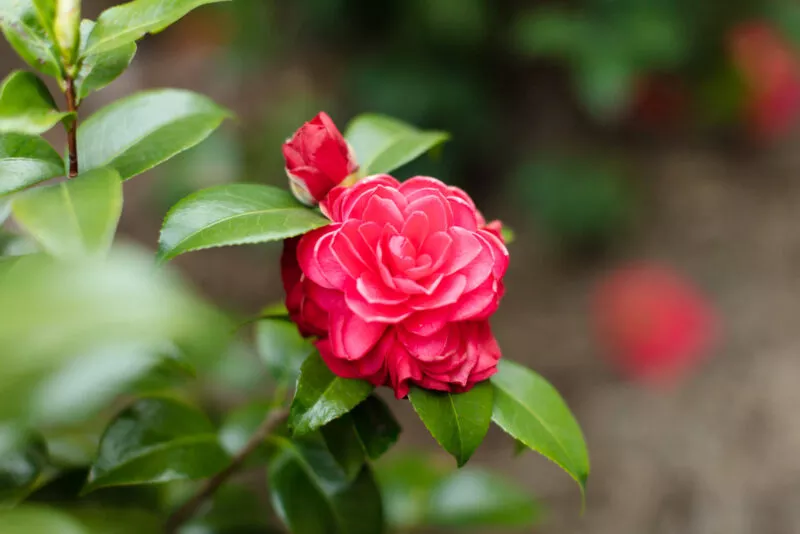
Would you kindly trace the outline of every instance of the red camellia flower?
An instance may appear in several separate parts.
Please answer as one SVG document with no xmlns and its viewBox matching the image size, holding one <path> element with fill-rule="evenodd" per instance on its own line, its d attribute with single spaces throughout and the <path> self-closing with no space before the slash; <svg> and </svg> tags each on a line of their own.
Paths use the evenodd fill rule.
<svg viewBox="0 0 800 534">
<path fill-rule="evenodd" d="M 302 126 L 283 146 L 283 153 L 286 164 L 286 169 L 292 191 L 299 200 L 308 205 L 315 205 L 325 197 L 330 190 L 341 183 L 358 169 L 354 153 L 326 112 L 320 112 L 316 117 Z"/>
<path fill-rule="evenodd" d="M 787 133 L 794 124 L 800 112 L 800 57 L 797 51 L 774 29 L 766 23 L 755 21 L 736 26 L 730 33 L 729 47 L 732 58 L 746 85 L 748 96 L 747 103 L 750 123 L 756 135 L 769 138 Z"/>
<path fill-rule="evenodd" d="M 365 379 L 376 385 L 391 385 L 399 399 L 406 396 L 412 383 L 427 389 L 462 392 L 495 373 L 500 351 L 488 322 L 505 290 L 502 281 L 509 259 L 497 222 L 487 225 L 467 193 L 429 177 L 416 177 L 401 183 L 386 174 L 364 179 L 351 187 L 336 187 L 321 204 L 322 211 L 333 223 L 287 243 L 282 262 L 288 309 L 304 334 L 320 336 L 316 344 L 323 359 L 334 373 L 342 377 Z"/>
<path fill-rule="evenodd" d="M 632 266 L 615 271 L 601 283 L 595 296 L 594 308 L 596 328 L 609 356 L 630 378 L 648 383 L 667 385 L 673 383 L 701 360 L 706 354 L 714 335 L 716 321 L 712 311 L 702 296 L 672 271 L 658 266 Z"/>
</svg>

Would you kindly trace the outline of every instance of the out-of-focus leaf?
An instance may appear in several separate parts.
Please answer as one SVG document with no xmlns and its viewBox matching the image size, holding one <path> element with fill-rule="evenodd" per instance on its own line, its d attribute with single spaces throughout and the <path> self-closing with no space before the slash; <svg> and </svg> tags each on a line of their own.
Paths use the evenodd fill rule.
<svg viewBox="0 0 800 534">
<path fill-rule="evenodd" d="M 370 395 L 374 387 L 366 381 L 341 378 L 333 374 L 318 354 L 314 353 L 302 365 L 295 395 L 290 409 L 289 424 L 295 435 L 303 435 L 315 430 L 350 411 Z"/>
<path fill-rule="evenodd" d="M 65 510 L 75 519 L 91 534 L 136 534 L 155 533 L 163 531 L 163 520 L 154 513 L 143 509 L 129 508 L 91 507 L 82 506 Z"/>
<path fill-rule="evenodd" d="M 252 488 L 228 483 L 215 493 L 210 507 L 198 516 L 189 522 L 180 530 L 180 534 L 278 534 L 277 530 L 270 529 L 267 522 L 267 512 Z"/>
<path fill-rule="evenodd" d="M 499 476 L 483 470 L 467 468 L 453 471 L 436 462 L 431 457 L 419 454 L 407 453 L 399 456 L 389 456 L 379 463 L 376 472 L 381 487 L 387 519 L 391 526 L 402 531 L 428 527 L 479 528 L 532 526 L 539 517 L 539 508 L 535 500 L 511 483 Z"/>
<path fill-rule="evenodd" d="M 126 44 L 137 40 L 148 33 L 157 33 L 178 20 L 192 10 L 203 5 L 228 0 L 134 0 L 134 1 L 113 7 L 101 13 L 84 49 L 84 54 L 95 54 L 114 49 Z"/>
<path fill-rule="evenodd" d="M 54 185 L 37 188 L 16 196 L 13 201 L 13 213 L 16 220 L 38 241 L 45 251 L 55 256 L 68 257 L 97 254 L 105 255 L 111 245 L 122 209 L 122 184 L 118 173 L 112 169 L 102 168 L 81 174 L 75 178 Z"/>
<path fill-rule="evenodd" d="M 47 464 L 47 445 L 40 436 L 30 435 L 10 451 L 5 453 L 0 452 L 0 509 L 6 506 L 15 504 L 26 496 L 32 489 Z"/>
<path fill-rule="evenodd" d="M 175 480 L 204 478 L 224 468 L 230 459 L 218 442 L 215 429 L 207 418 L 193 407 L 167 398 L 151 397 L 139 400 L 121 412 L 109 425 L 101 440 L 98 455 L 93 465 L 84 492 L 108 486 L 161 483 Z"/>
<path fill-rule="evenodd" d="M 33 68 L 47 75 L 54 77 L 60 77 L 61 71 L 58 55 L 51 37 L 43 26 L 33 2 L 14 0 L 0 0 L 0 29 L 10 44 L 25 62 Z"/>
<path fill-rule="evenodd" d="M 279 302 L 268 305 L 261 310 L 259 316 L 263 318 L 288 318 L 288 310 L 283 302 Z"/>
<path fill-rule="evenodd" d="M 518 18 L 510 33 L 517 49 L 522 52 L 534 56 L 543 55 L 561 57 L 569 57 L 575 54 L 581 42 L 581 35 L 587 31 L 586 21 L 557 9 L 545 9 L 539 8 L 523 14 Z"/>
<path fill-rule="evenodd" d="M 47 141 L 38 136 L 15 133 L 0 134 L 0 195 L 4 195 L 58 176 L 65 175 L 64 163 L 60 156 Z"/>
<path fill-rule="evenodd" d="M 510 435 L 554 462 L 561 467 L 576 480 L 583 493 L 590 469 L 588 451 L 579 425 L 556 389 L 540 376 L 529 369 L 503 358 L 498 365 L 498 373 L 490 379 L 495 390 L 492 420 Z"/>
<path fill-rule="evenodd" d="M 428 504 L 428 524 L 457 528 L 496 527 L 519 527 L 535 525 L 540 515 L 539 508 L 535 501 L 522 490 L 495 474 L 480 470 L 465 469 L 455 472 L 438 483 L 431 492 Z"/>
<path fill-rule="evenodd" d="M 259 355 L 266 365 L 274 379 L 280 384 L 294 384 L 299 374 L 301 365 L 315 349 L 311 341 L 302 337 L 294 323 L 286 320 L 268 318 L 270 319 L 262 319 L 256 323 L 256 342 Z"/>
<path fill-rule="evenodd" d="M 435 462 L 432 457 L 417 453 L 404 453 L 397 455 L 389 455 L 376 464 L 376 474 L 381 490 L 387 522 L 393 529 L 404 531 L 425 526 L 428 521 L 428 514 L 430 495 L 434 487 L 451 471 L 445 464 Z"/>
<path fill-rule="evenodd" d="M 117 170 L 124 181 L 146 171 L 167 160 L 173 156 L 198 144 L 212 133 L 230 113 L 207 98 L 189 91 L 173 89 L 165 89 L 137 93 L 117 101 L 95 113 L 79 126 L 77 136 L 80 168 L 83 172 L 101 167 L 111 167 Z"/>
<path fill-rule="evenodd" d="M 27 505 L 8 510 L 0 510 L 0 522 L 3 534 L 91 534 L 88 530 L 84 529 L 80 523 L 63 512 L 48 507 Z"/>
<path fill-rule="evenodd" d="M 276 241 L 303 234 L 313 229 L 326 225 L 330 221 L 301 204 L 287 191 L 269 186 L 253 184 L 231 184 L 214 187 L 197 192 L 185 198 L 175 205 L 166 216 L 159 240 L 159 258 L 166 260 L 185 252 L 215 247 Z"/>
<path fill-rule="evenodd" d="M 506 245 L 512 243 L 515 239 L 516 235 L 513 229 L 506 226 L 503 226 L 501 233 L 502 238 Z"/>
<path fill-rule="evenodd" d="M 35 135 L 48 131 L 59 122 L 63 120 L 70 120 L 73 114 L 59 111 L 57 106 L 44 83 L 33 73 L 22 71 L 14 71 L 5 78 L 0 88 L 0 133 L 14 132 Z"/>
<path fill-rule="evenodd" d="M 0 226 L 2 226 L 8 218 L 11 212 L 11 208 L 10 203 L 7 199 L 0 199 Z M 0 145 L 2 142 L 0 140 Z"/>
<path fill-rule="evenodd" d="M 334 459 L 322 445 L 315 441 L 303 440 L 299 442 L 280 437 L 274 437 L 270 440 L 278 450 L 270 463 L 268 473 L 273 507 L 280 518 L 294 534 L 379 534 L 384 531 L 383 512 L 379 491 L 370 468 L 366 464 L 358 476 L 351 482 L 344 478 Z"/>
<path fill-rule="evenodd" d="M 79 102 L 91 93 L 104 88 L 124 72 L 130 64 L 137 50 L 136 44 L 131 42 L 107 51 L 90 55 L 85 54 L 86 45 L 89 35 L 94 27 L 94 22 L 87 20 L 83 20 L 80 27 L 81 37 L 81 54 L 84 58 L 79 71 L 75 79 L 76 96 Z"/>
<path fill-rule="evenodd" d="M 274 404 L 264 401 L 256 401 L 232 411 L 225 417 L 219 432 L 219 441 L 228 454 L 232 456 L 240 452 L 265 419 L 268 413 L 274 409 Z M 269 452 L 265 444 L 248 457 L 248 466 L 267 462 Z"/>
<path fill-rule="evenodd" d="M 482 442 L 491 423 L 493 390 L 489 382 L 482 382 L 466 392 L 457 394 L 432 391 L 419 388 L 412 388 L 409 398 L 416 412 L 433 436 L 442 447 L 455 457 L 459 467 L 464 465 Z"/>
<path fill-rule="evenodd" d="M 449 134 L 439 131 L 423 131 L 405 123 L 382 115 L 364 114 L 355 118 L 347 127 L 345 137 L 355 151 L 360 165 L 360 172 L 364 175 L 388 173 L 400 167 L 448 140 Z"/>
<path fill-rule="evenodd" d="M 0 405 L 0 420 L 16 419 L 34 422 L 39 417 L 48 418 L 62 409 L 52 401 L 64 402 L 66 398 L 79 399 L 84 394 L 94 399 L 83 387 L 98 387 L 103 395 L 111 394 L 111 388 L 104 384 L 103 375 L 108 372 L 108 384 L 127 385 L 126 376 L 153 360 L 151 353 L 132 350 L 138 348 L 152 348 L 155 354 L 164 342 L 173 342 L 182 348 L 190 362 L 203 365 L 210 356 L 216 356 L 228 334 L 227 321 L 193 296 L 165 270 L 154 270 L 150 257 L 129 251 L 115 251 L 103 261 L 87 258 L 63 263 L 41 255 L 22 256 L 0 278 L 0 309 L 15 311 L 5 314 L 0 322 L 0 346 L 4 347 L 3 371 L 0 375 L 0 392 L 5 400 Z M 116 364 L 114 351 L 103 356 L 101 352 L 115 347 L 131 347 L 130 358 L 121 356 Z M 70 379 L 83 366 L 92 367 L 90 374 Z M 93 366 L 86 358 L 97 358 Z"/>
</svg>

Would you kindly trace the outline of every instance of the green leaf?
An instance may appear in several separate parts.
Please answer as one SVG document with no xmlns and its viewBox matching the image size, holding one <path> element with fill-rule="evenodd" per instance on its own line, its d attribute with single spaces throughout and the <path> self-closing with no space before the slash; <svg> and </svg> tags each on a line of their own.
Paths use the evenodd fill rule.
<svg viewBox="0 0 800 534">
<path fill-rule="evenodd" d="M 97 458 L 92 466 L 84 492 L 89 492 L 103 487 L 123 485 L 162 483 L 177 480 L 205 478 L 224 468 L 229 460 L 227 455 L 218 442 L 214 427 L 202 413 L 190 406 L 168 398 L 150 397 L 139 400 L 121 412 L 109 425 L 101 439 Z"/>
<path fill-rule="evenodd" d="M 510 435 L 554 462 L 561 467 L 576 480 L 583 493 L 590 470 L 588 452 L 580 427 L 564 401 L 555 389 L 539 375 L 519 364 L 504 359 L 499 362 L 498 373 L 490 379 L 495 391 L 492 420 Z"/>
<path fill-rule="evenodd" d="M 38 436 L 30 435 L 20 443 L 10 452 L 0 453 L 0 509 L 5 505 L 13 505 L 25 498 L 33 488 L 46 465 L 48 456 L 46 443 Z"/>
<path fill-rule="evenodd" d="M 79 522 L 89 533 L 104 534 L 132 534 L 155 533 L 163 531 L 163 521 L 152 511 L 126 507 L 98 507 L 84 505 L 67 510 L 71 516 Z"/>
<path fill-rule="evenodd" d="M 513 229 L 504 225 L 501 230 L 501 234 L 504 242 L 507 245 L 511 243 L 515 240 L 516 235 Z"/>
<path fill-rule="evenodd" d="M 301 365 L 315 349 L 311 341 L 302 337 L 294 323 L 286 320 L 269 318 L 259 320 L 256 324 L 256 342 L 258 353 L 273 377 L 279 384 L 294 384 L 299 374 Z"/>
<path fill-rule="evenodd" d="M 372 114 L 364 114 L 355 118 L 347 127 L 345 137 L 355 151 L 362 175 L 388 173 L 413 160 L 448 140 L 449 133 L 437 131 L 423 131 L 400 121 L 385 116 Z"/>
<path fill-rule="evenodd" d="M 73 114 L 59 111 L 56 104 L 44 83 L 35 75 L 29 72 L 21 71 L 15 71 L 5 78 L 0 88 L 0 133 L 15 132 L 35 135 L 43 133 L 51 129 L 57 123 L 73 116 Z"/>
<path fill-rule="evenodd" d="M 431 490 L 451 471 L 444 464 L 437 462 L 435 458 L 422 454 L 406 452 L 398 455 L 393 454 L 376 464 L 376 474 L 383 499 L 386 518 L 393 530 L 404 532 L 426 526 L 428 521 L 428 510 Z"/>
<path fill-rule="evenodd" d="M 431 492 L 428 507 L 427 522 L 432 525 L 455 528 L 496 527 L 517 527 L 532 526 L 536 524 L 541 514 L 537 504 L 528 494 L 508 481 L 492 473 L 480 470 L 464 469 L 452 474 L 440 482 Z"/>
<path fill-rule="evenodd" d="M 287 191 L 270 186 L 253 184 L 229 184 L 210 188 L 195 193 L 178 202 L 166 216 L 159 242 L 159 258 L 166 260 L 185 252 L 220 246 L 259 243 L 279 240 L 303 234 L 313 229 L 326 225 L 329 221 L 301 204 Z"/>
<path fill-rule="evenodd" d="M 219 441 L 228 454 L 232 456 L 240 452 L 263 422 L 268 413 L 274 409 L 274 404 L 266 401 L 255 401 L 230 412 L 225 418 L 219 431 Z M 258 448 L 248 459 L 248 466 L 266 462 L 270 453 L 265 445 Z"/>
<path fill-rule="evenodd" d="M 374 460 L 380 457 L 397 441 L 401 428 L 384 402 L 375 395 L 371 395 L 350 412 L 322 427 L 321 433 L 328 448 L 351 481 L 359 472 L 367 457 Z"/>
<path fill-rule="evenodd" d="M 65 174 L 64 163 L 60 156 L 50 145 L 47 141 L 37 136 L 15 133 L 0 134 L 0 195 L 4 195 L 61 175 Z"/>
<path fill-rule="evenodd" d="M 249 487 L 242 485 L 226 484 L 215 493 L 209 507 L 205 507 L 201 513 L 189 522 L 179 531 L 183 534 L 278 534 L 277 530 L 269 529 L 267 519 L 268 513 L 258 495 Z"/>
<path fill-rule="evenodd" d="M 495 527 L 520 527 L 533 525 L 540 517 L 539 508 L 534 499 L 509 481 L 490 472 L 469 468 L 453 471 L 444 467 L 432 457 L 413 453 L 405 453 L 398 456 L 394 454 L 378 464 L 377 475 L 384 500 L 385 511 L 389 524 L 399 531 L 408 531 L 429 527 L 450 527 L 460 529 L 471 527 L 482 527 L 489 530 Z"/>
<path fill-rule="evenodd" d="M 32 2 L 16 0 L 0 0 L 0 28 L 9 43 L 28 65 L 42 73 L 57 78 L 61 78 L 61 69 L 58 55 L 50 35 L 41 22 L 39 15 Z"/>
<path fill-rule="evenodd" d="M 137 0 L 113 7 L 103 12 L 98 19 L 95 28 L 90 35 L 84 54 L 95 54 L 107 51 L 137 40 L 148 33 L 157 33 L 178 20 L 192 10 L 203 5 L 228 0 Z"/>
<path fill-rule="evenodd" d="M 370 459 L 375 460 L 382 456 L 398 439 L 401 428 L 388 407 L 378 396 L 370 395 L 367 399 L 358 405 L 349 413 L 354 423 L 356 431 L 367 455 Z"/>
<path fill-rule="evenodd" d="M 320 443 L 303 440 L 299 442 L 274 436 L 271 440 L 278 450 L 270 463 L 268 474 L 273 506 L 277 514 L 293 534 L 381 534 L 384 530 L 382 505 L 379 491 L 369 467 L 365 465 L 352 483 L 343 478 L 332 456 Z"/>
<path fill-rule="evenodd" d="M 0 522 L 3 534 L 51 534 L 90 534 L 77 521 L 68 515 L 54 509 L 42 506 L 27 505 L 8 510 L 0 510 Z"/>
<path fill-rule="evenodd" d="M 118 174 L 112 169 L 103 168 L 87 172 L 67 181 L 27 191 L 14 198 L 12 208 L 15 219 L 40 243 L 43 249 L 54 256 L 67 257 L 106 253 L 111 245 L 122 209 L 122 185 Z"/>
<path fill-rule="evenodd" d="M 11 212 L 11 207 L 9 199 L 4 199 L 0 198 L 0 228 L 8 218 Z M 0 145 L 2 142 L 0 139 Z"/>
<path fill-rule="evenodd" d="M 366 381 L 341 378 L 333 374 L 318 354 L 316 353 L 308 357 L 302 365 L 295 395 L 290 409 L 289 424 L 295 435 L 303 435 L 319 428 L 350 411 L 370 395 L 374 387 Z"/>
<path fill-rule="evenodd" d="M 137 50 L 136 44 L 132 42 L 104 52 L 88 55 L 84 54 L 88 37 L 94 26 L 94 22 L 87 20 L 83 20 L 80 27 L 81 37 L 81 55 L 85 56 L 75 80 L 76 97 L 79 102 L 91 93 L 104 88 L 124 72 L 130 64 Z"/>
<path fill-rule="evenodd" d="M 366 461 L 364 448 L 349 413 L 332 421 L 319 430 L 328 449 L 345 474 L 347 480 L 354 480 L 359 474 Z"/>
<path fill-rule="evenodd" d="M 32 424 L 64 417 L 65 399 L 85 399 L 90 403 L 120 392 L 152 365 L 164 343 L 175 343 L 190 363 L 198 366 L 218 355 L 228 335 L 228 321 L 190 293 L 167 271 L 154 269 L 150 255 L 117 249 L 106 258 L 77 258 L 65 263 L 40 254 L 21 257 L 0 276 L 0 309 L 14 309 L 14 314 L 6 314 L 0 324 L 0 344 L 3 348 L 3 371 L 0 375 L 0 387 L 5 399 L 0 405 L 0 421 L 11 420 Z"/>
<path fill-rule="evenodd" d="M 432 391 L 414 387 L 409 394 L 409 398 L 416 412 L 438 443 L 455 458 L 459 467 L 466 463 L 483 440 L 491 423 L 492 411 L 493 387 L 487 382 L 481 382 L 467 392 L 456 394 Z"/>
<path fill-rule="evenodd" d="M 230 113 L 205 97 L 185 90 L 164 89 L 155 91 L 141 92 L 119 100 L 95 113 L 79 126 L 77 136 L 80 170 L 85 171 L 108 166 L 116 169 L 124 180 L 146 171 L 201 142 L 213 132 Z"/>
</svg>

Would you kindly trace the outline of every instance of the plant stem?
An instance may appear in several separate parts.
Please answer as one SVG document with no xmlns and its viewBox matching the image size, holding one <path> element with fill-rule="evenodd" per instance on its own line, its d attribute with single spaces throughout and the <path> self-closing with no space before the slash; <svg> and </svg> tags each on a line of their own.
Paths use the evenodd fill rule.
<svg viewBox="0 0 800 534">
<path fill-rule="evenodd" d="M 270 411 L 264 420 L 245 445 L 234 457 L 227 467 L 212 477 L 206 480 L 194 495 L 183 505 L 168 518 L 165 527 L 166 534 L 175 534 L 181 526 L 195 515 L 204 502 L 216 492 L 235 472 L 239 470 L 245 461 L 275 428 L 279 426 L 288 416 L 288 410 L 282 409 Z"/>
<path fill-rule="evenodd" d="M 65 79 L 66 88 L 65 93 L 68 111 L 76 114 L 68 127 L 67 131 L 69 170 L 68 177 L 72 178 L 78 175 L 78 163 L 77 142 L 76 137 L 78 121 L 77 115 L 78 107 L 76 104 L 74 82 L 71 76 L 67 76 Z"/>
</svg>

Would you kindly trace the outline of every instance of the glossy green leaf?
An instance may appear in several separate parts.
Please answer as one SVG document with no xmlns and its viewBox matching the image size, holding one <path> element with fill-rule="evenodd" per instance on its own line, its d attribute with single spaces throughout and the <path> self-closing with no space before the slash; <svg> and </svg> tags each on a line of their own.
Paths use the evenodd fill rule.
<svg viewBox="0 0 800 534">
<path fill-rule="evenodd" d="M 48 30 L 42 25 L 39 14 L 33 2 L 14 0 L 0 0 L 0 29 L 9 43 L 28 65 L 42 73 L 54 77 L 60 77 L 61 69 L 58 54 Z"/>
<path fill-rule="evenodd" d="M 341 378 L 333 374 L 318 354 L 314 353 L 302 365 L 295 395 L 290 409 L 289 424 L 296 435 L 303 435 L 315 430 L 350 411 L 370 395 L 374 387 L 366 381 Z"/>
<path fill-rule="evenodd" d="M 372 114 L 364 114 L 357 117 L 349 124 L 345 133 L 345 137 L 355 151 L 362 175 L 368 175 L 391 172 L 448 140 L 449 133 L 437 131 L 423 131 L 403 122 L 385 116 Z"/>
<path fill-rule="evenodd" d="M 72 114 L 59 111 L 57 106 L 44 83 L 33 73 L 22 71 L 15 71 L 5 78 L 0 88 L 0 133 L 14 132 L 35 135 L 48 131 L 59 122 L 72 116 Z"/>
<path fill-rule="evenodd" d="M 80 168 L 82 172 L 101 167 L 111 167 L 117 170 L 124 181 L 145 171 L 198 144 L 210 135 L 230 113 L 207 98 L 189 91 L 172 89 L 165 89 L 138 93 L 117 101 L 95 113 L 79 126 L 77 136 Z"/>
<path fill-rule="evenodd" d="M 346 414 L 321 427 L 320 433 L 329 451 L 333 456 L 348 480 L 353 480 L 359 475 L 366 460 L 365 451 L 350 414 Z"/>
<path fill-rule="evenodd" d="M 490 379 L 495 391 L 492 420 L 508 434 L 559 465 L 576 480 L 583 492 L 590 471 L 588 451 L 579 425 L 556 389 L 540 376 L 529 369 L 516 363 L 504 359 L 499 362 L 498 373 Z"/>
<path fill-rule="evenodd" d="M 52 148 L 48 142 L 38 136 L 15 133 L 0 134 L 0 195 L 4 195 L 61 175 L 65 174 L 64 163 L 59 154 Z"/>
<path fill-rule="evenodd" d="M 33 488 L 46 465 L 48 456 L 46 443 L 39 436 L 31 435 L 21 441 L 9 452 L 4 453 L 0 452 L 0 508 L 9 505 L 13 505 L 25 497 Z"/>
<path fill-rule="evenodd" d="M 8 510 L 0 510 L 0 527 L 3 534 L 90 534 L 89 530 L 85 530 L 79 522 L 63 512 L 44 506 L 27 505 Z"/>
<path fill-rule="evenodd" d="M 330 221 L 301 204 L 287 191 L 270 186 L 254 184 L 229 184 L 205 189 L 188 196 L 175 205 L 166 216 L 159 241 L 159 258 L 166 260 L 185 252 L 214 247 L 275 241 L 303 234 L 312 229 L 327 225 Z"/>
<path fill-rule="evenodd" d="M 228 334 L 228 322 L 188 291 L 167 271 L 154 269 L 151 256 L 131 250 L 117 250 L 104 259 L 80 258 L 62 262 L 40 254 L 21 257 L 0 276 L 0 308 L 16 310 L 0 321 L 0 346 L 4 347 L 3 371 L 0 375 L 0 387 L 5 399 L 0 405 L 0 419 L 33 423 L 65 416 L 62 412 L 67 399 L 92 401 L 118 393 L 128 386 L 128 380 L 151 365 L 160 345 L 169 342 L 177 344 L 191 363 L 201 366 L 212 357 L 217 357 Z"/>
<path fill-rule="evenodd" d="M 55 0 L 56 5 L 54 25 L 54 33 L 56 41 L 66 65 L 74 65 L 77 58 L 80 40 L 81 4 L 81 0 Z"/>
<path fill-rule="evenodd" d="M 380 495 L 371 470 L 365 465 L 357 477 L 351 482 L 344 478 L 330 453 L 317 442 L 303 440 L 299 442 L 277 437 L 271 440 L 278 450 L 270 463 L 268 473 L 273 506 L 277 514 L 293 534 L 379 534 L 384 532 L 383 513 Z"/>
<path fill-rule="evenodd" d="M 232 456 L 240 452 L 245 446 L 264 420 L 269 412 L 274 409 L 274 403 L 258 400 L 231 411 L 224 419 L 219 431 L 219 441 L 228 454 Z M 266 462 L 270 453 L 265 445 L 258 448 L 248 459 L 248 466 Z"/>
<path fill-rule="evenodd" d="M 299 374 L 301 365 L 315 349 L 311 341 L 301 336 L 296 325 L 288 320 L 267 318 L 259 320 L 256 324 L 256 343 L 259 355 L 266 365 L 274 379 L 280 384 L 294 384 Z"/>
<path fill-rule="evenodd" d="M 321 434 L 327 446 L 350 480 L 356 477 L 367 459 L 376 459 L 383 455 L 398 439 L 401 429 L 391 412 L 382 400 L 374 395 L 371 395 L 350 412 L 332 421 L 321 428 Z"/>
<path fill-rule="evenodd" d="M 493 389 L 487 381 L 478 384 L 467 392 L 456 394 L 426 390 L 414 387 L 409 394 L 409 398 L 416 412 L 438 443 L 455 458 L 459 466 L 464 465 L 482 442 L 491 424 Z"/>
<path fill-rule="evenodd" d="M 377 396 L 371 395 L 349 413 L 354 423 L 356 431 L 367 455 L 370 459 L 375 460 L 382 456 L 389 448 L 397 442 L 401 429 L 388 406 Z"/>
<path fill-rule="evenodd" d="M 50 40 L 54 43 L 56 43 L 55 36 L 55 23 L 57 6 L 58 0 L 29 0 L 38 15 L 38 20 Z M 17 2 L 21 4 L 25 2 Z"/>
<path fill-rule="evenodd" d="M 53 185 L 37 188 L 19 195 L 13 199 L 12 210 L 15 218 L 42 247 L 46 251 L 54 256 L 71 257 L 89 254 L 105 254 L 111 245 L 122 209 L 122 184 L 118 174 L 113 169 L 101 168 L 81 174 L 75 178 Z"/>
<path fill-rule="evenodd" d="M 168 398 L 150 397 L 139 400 L 121 412 L 109 425 L 101 439 L 97 458 L 93 464 L 84 491 L 89 492 L 102 487 L 122 485 L 160 483 L 176 480 L 205 478 L 224 468 L 230 459 L 218 442 L 215 429 L 207 418 L 193 407 Z"/>
<path fill-rule="evenodd" d="M 457 528 L 494 527 L 522 527 L 535 525 L 540 517 L 540 511 L 536 501 L 521 489 L 496 474 L 480 470 L 464 469 L 453 473 L 437 484 L 431 492 L 428 507 L 427 522 L 432 525 Z"/>
<path fill-rule="evenodd" d="M 178 20 L 192 10 L 203 5 L 228 0 L 134 0 L 134 1 L 113 7 L 103 12 L 98 19 L 95 27 L 89 37 L 84 54 L 95 54 L 110 50 L 134 41 L 149 33 L 157 33 Z"/>
<path fill-rule="evenodd" d="M 76 95 L 79 102 L 91 93 L 104 88 L 124 72 L 130 64 L 137 50 L 135 42 L 131 42 L 119 47 L 100 53 L 88 55 L 81 51 L 81 55 L 85 56 L 75 79 L 75 85 Z M 83 20 L 80 27 L 81 37 L 81 49 L 85 50 L 88 37 L 94 26 L 94 22 L 87 20 Z"/>
</svg>

